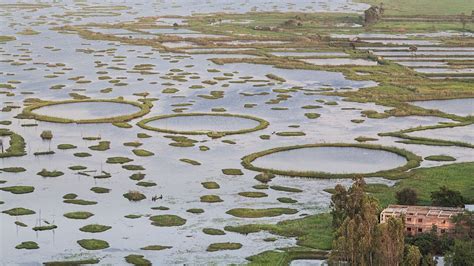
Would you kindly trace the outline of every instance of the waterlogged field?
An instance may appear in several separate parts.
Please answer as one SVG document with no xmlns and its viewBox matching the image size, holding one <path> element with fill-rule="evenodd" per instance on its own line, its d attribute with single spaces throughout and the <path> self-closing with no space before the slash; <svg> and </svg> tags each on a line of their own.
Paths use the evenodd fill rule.
<svg viewBox="0 0 474 266">
<path fill-rule="evenodd" d="M 370 1 L 192 1 L 130 1 L 122 2 L 64 1 L 51 3 L 4 1 L 0 4 L 0 263 L 7 265 L 68 264 L 202 264 L 277 264 L 308 265 L 326 257 L 332 241 L 331 218 L 328 214 L 331 188 L 338 184 L 349 185 L 355 175 L 363 175 L 383 207 L 394 202 L 394 191 L 404 187 L 419 187 L 422 203 L 429 203 L 429 193 L 444 184 L 460 191 L 468 202 L 474 203 L 473 107 L 474 23 L 459 23 L 457 15 L 474 9 L 473 5 L 436 5 L 420 19 L 400 15 L 404 7 L 387 5 L 387 17 L 374 25 L 364 26 L 361 16 Z"/>
</svg>

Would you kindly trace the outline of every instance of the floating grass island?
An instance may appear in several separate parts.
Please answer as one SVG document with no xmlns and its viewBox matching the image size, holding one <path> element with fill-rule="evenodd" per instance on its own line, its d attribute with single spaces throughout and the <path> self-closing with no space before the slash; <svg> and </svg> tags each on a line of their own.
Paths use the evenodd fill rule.
<svg viewBox="0 0 474 266">
<path fill-rule="evenodd" d="M 242 162 L 243 167 L 250 170 L 286 176 L 296 177 L 319 178 L 350 178 L 359 175 L 367 177 L 382 176 L 390 176 L 395 174 L 404 172 L 408 170 L 419 166 L 422 158 L 408 151 L 393 147 L 387 147 L 378 145 L 362 144 L 333 143 L 331 144 L 326 143 L 322 144 L 310 144 L 279 147 L 254 153 L 243 157 Z M 300 149 L 315 148 L 320 148 L 322 147 L 347 148 L 357 148 L 371 150 L 377 150 L 389 152 L 400 156 L 406 159 L 406 163 L 404 165 L 391 169 L 365 173 L 331 173 L 315 171 L 283 170 L 279 169 L 266 168 L 255 166 L 253 163 L 256 159 L 261 158 L 267 155 L 288 151 Z"/>
<path fill-rule="evenodd" d="M 186 223 L 186 219 L 184 219 L 176 215 L 158 215 L 150 217 L 151 222 L 152 220 L 152 225 L 162 227 L 181 226 L 185 224 Z"/>
<path fill-rule="evenodd" d="M 0 137 L 8 137 L 10 138 L 9 142 L 9 146 L 4 152 L 0 152 L 0 158 L 4 158 L 11 157 L 27 155 L 25 149 L 26 145 L 23 137 L 9 130 L 10 129 L 1 128 L 0 131 Z"/>
<path fill-rule="evenodd" d="M 138 126 L 144 129 L 165 133 L 173 134 L 194 135 L 207 135 L 213 138 L 227 136 L 225 135 L 243 134 L 260 130 L 264 129 L 270 124 L 265 120 L 254 116 L 237 114 L 221 113 L 180 113 L 178 114 L 164 115 L 156 116 L 142 120 L 137 123 Z M 195 117 L 221 117 L 238 118 L 243 119 L 252 120 L 258 123 L 258 125 L 254 127 L 234 130 L 213 130 L 209 129 L 193 130 L 186 130 L 166 128 L 156 127 L 148 124 L 155 121 L 177 118 L 182 118 L 184 117 L 192 118 Z"/>
<path fill-rule="evenodd" d="M 145 115 L 150 112 L 152 105 L 150 102 L 146 101 L 143 103 L 125 100 L 119 98 L 115 99 L 79 99 L 59 101 L 38 101 L 24 108 L 20 116 L 22 118 L 35 119 L 41 121 L 60 123 L 76 123 L 80 124 L 87 123 L 113 123 L 126 122 Z M 139 109 L 139 111 L 129 114 L 117 116 L 93 118 L 81 118 L 77 119 L 51 116 L 37 113 L 34 111 L 39 111 L 41 108 L 53 106 L 66 105 L 80 104 L 82 103 L 95 104 L 99 108 L 101 103 L 124 105 L 128 105 Z"/>
</svg>

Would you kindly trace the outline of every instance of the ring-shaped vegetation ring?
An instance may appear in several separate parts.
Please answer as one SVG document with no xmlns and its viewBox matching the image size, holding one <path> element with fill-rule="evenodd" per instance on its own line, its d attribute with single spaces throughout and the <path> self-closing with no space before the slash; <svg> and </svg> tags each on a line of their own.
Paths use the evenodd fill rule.
<svg viewBox="0 0 474 266">
<path fill-rule="evenodd" d="M 250 154 L 243 157 L 241 163 L 244 168 L 255 171 L 275 174 L 278 175 L 294 177 L 317 178 L 351 178 L 357 176 L 369 177 L 380 176 L 385 176 L 397 174 L 419 166 L 422 158 L 413 153 L 403 149 L 378 145 L 366 144 L 334 143 L 319 143 L 317 144 L 310 144 L 278 147 Z M 283 170 L 259 167 L 252 164 L 253 161 L 259 158 L 270 154 L 297 149 L 310 148 L 317 148 L 320 147 L 340 147 L 359 148 L 385 151 L 397 154 L 405 158 L 407 162 L 404 165 L 391 169 L 368 173 L 334 173 L 311 171 Z"/>
<path fill-rule="evenodd" d="M 145 115 L 150 112 L 152 105 L 151 103 L 146 101 L 143 103 L 133 101 L 129 101 L 121 99 L 85 99 L 81 100 L 75 100 L 53 101 L 42 101 L 33 104 L 24 108 L 22 112 L 21 116 L 25 118 L 34 119 L 41 121 L 59 123 L 75 123 L 79 124 L 90 123 L 112 123 L 125 122 Z M 100 118 L 84 119 L 74 119 L 57 117 L 38 114 L 33 111 L 44 107 L 49 106 L 66 104 L 83 103 L 92 103 L 90 102 L 103 103 L 109 103 L 126 104 L 134 106 L 139 108 L 140 110 L 134 113 L 118 116 Z"/>
<path fill-rule="evenodd" d="M 171 134 L 194 135 L 207 135 L 214 138 L 221 137 L 227 135 L 242 134 L 256 131 L 261 130 L 266 128 L 270 124 L 266 120 L 256 117 L 248 115 L 237 114 L 223 113 L 182 113 L 178 114 L 161 115 L 152 117 L 138 122 L 137 125 L 142 128 L 148 130 Z M 147 124 L 153 121 L 170 118 L 177 117 L 191 117 L 194 116 L 208 116 L 231 117 L 235 117 L 239 118 L 252 120 L 258 122 L 258 125 L 252 128 L 247 128 L 236 130 L 223 131 L 205 130 L 177 130 L 160 128 L 151 126 Z"/>
</svg>

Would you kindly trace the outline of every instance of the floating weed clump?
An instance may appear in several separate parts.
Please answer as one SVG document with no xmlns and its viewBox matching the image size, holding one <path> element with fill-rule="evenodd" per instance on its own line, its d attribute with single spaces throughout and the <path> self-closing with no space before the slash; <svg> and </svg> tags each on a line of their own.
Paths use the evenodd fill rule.
<svg viewBox="0 0 474 266">
<path fill-rule="evenodd" d="M 443 155 L 432 155 L 424 158 L 425 160 L 436 161 L 456 161 L 456 158 L 452 157 L 453 156 Z"/>
<path fill-rule="evenodd" d="M 256 192 L 250 191 L 252 192 L 239 192 L 238 195 L 245 197 L 254 198 L 258 198 L 265 197 L 269 196 L 265 193 L 261 192 Z"/>
<path fill-rule="evenodd" d="M 25 241 L 27 242 L 23 242 L 16 246 L 14 247 L 17 249 L 39 249 L 39 247 L 37 243 L 32 241 Z"/>
<path fill-rule="evenodd" d="M 288 197 L 281 197 L 277 198 L 278 201 L 282 203 L 287 203 L 291 204 L 293 203 L 297 203 L 298 201 Z"/>
<path fill-rule="evenodd" d="M 0 190 L 8 192 L 15 194 L 24 194 L 31 193 L 34 191 L 34 187 L 30 186 L 12 186 L 8 187 L 0 187 Z"/>
<path fill-rule="evenodd" d="M 261 209 L 241 208 L 237 208 L 227 211 L 226 213 L 233 216 L 241 218 L 257 218 L 270 217 L 274 217 L 286 214 L 287 215 L 295 214 L 298 212 L 296 209 L 284 208 L 273 208 Z"/>
<path fill-rule="evenodd" d="M 32 210 L 20 207 L 16 208 L 14 208 L 7 210 L 1 212 L 7 214 L 11 216 L 16 216 L 31 215 L 36 213 Z"/>
<path fill-rule="evenodd" d="M 171 246 L 155 245 L 150 245 L 148 246 L 142 247 L 141 250 L 158 251 L 167 249 L 171 249 L 172 248 Z"/>
<path fill-rule="evenodd" d="M 179 160 L 182 162 L 196 166 L 202 165 L 201 164 L 201 163 L 197 161 L 191 159 L 183 158 Z"/>
<path fill-rule="evenodd" d="M 72 144 L 59 144 L 57 147 L 57 148 L 62 150 L 73 149 L 77 148 L 78 147 Z"/>
<path fill-rule="evenodd" d="M 135 149 L 131 151 L 137 156 L 144 157 L 153 156 L 154 154 L 153 152 L 142 149 Z"/>
<path fill-rule="evenodd" d="M 209 189 L 219 189 L 220 187 L 218 183 L 213 181 L 206 181 L 208 182 L 203 182 L 201 183 L 204 188 Z"/>
<path fill-rule="evenodd" d="M 202 232 L 208 235 L 223 235 L 227 234 L 222 230 L 213 228 L 205 228 L 201 231 L 204 231 Z"/>
<path fill-rule="evenodd" d="M 57 228 L 57 226 L 55 225 L 47 225 L 43 226 L 37 226 L 32 228 L 32 230 L 37 231 L 42 231 L 53 230 Z"/>
<path fill-rule="evenodd" d="M 147 260 L 143 255 L 132 254 L 125 257 L 125 261 L 130 264 L 137 265 L 152 265 L 151 261 Z"/>
<path fill-rule="evenodd" d="M 124 164 L 132 161 L 134 160 L 126 157 L 109 157 L 108 159 L 107 157 L 106 163 L 113 164 Z"/>
<path fill-rule="evenodd" d="M 243 173 L 241 169 L 227 168 L 229 169 L 222 169 L 222 173 L 226 175 L 243 175 Z"/>
<path fill-rule="evenodd" d="M 225 242 L 223 243 L 214 243 L 210 244 L 206 250 L 206 251 L 210 252 L 214 252 L 224 250 L 237 250 L 241 248 L 242 246 L 243 245 L 239 243 Z"/>
<path fill-rule="evenodd" d="M 43 265 L 48 266 L 76 266 L 93 264 L 97 264 L 101 261 L 98 259 L 86 259 L 82 260 L 76 260 L 58 261 L 54 261 L 44 262 Z"/>
<path fill-rule="evenodd" d="M 112 190 L 107 188 L 101 187 L 92 187 L 90 190 L 98 194 L 101 194 L 108 193 Z"/>
<path fill-rule="evenodd" d="M 122 168 L 130 171 L 142 171 L 146 169 L 143 166 L 139 165 L 123 165 Z"/>
<path fill-rule="evenodd" d="M 97 151 L 105 151 L 109 149 L 110 149 L 110 141 L 100 141 L 99 144 L 91 146 L 89 146 L 89 149 Z"/>
<path fill-rule="evenodd" d="M 136 183 L 137 186 L 148 187 L 156 186 L 157 184 L 154 182 L 141 181 Z"/>
<path fill-rule="evenodd" d="M 78 240 L 77 243 L 83 248 L 89 250 L 99 250 L 104 249 L 109 247 L 109 245 L 106 241 L 97 239 L 81 239 L 83 240 Z"/>
<path fill-rule="evenodd" d="M 154 215 L 156 216 L 152 216 L 149 218 L 152 222 L 152 225 L 163 227 L 181 226 L 186 223 L 186 219 L 184 219 L 176 215 Z"/>
<path fill-rule="evenodd" d="M 79 230 L 83 232 L 94 233 L 98 233 L 106 231 L 112 228 L 111 226 L 102 225 L 98 224 L 89 224 L 91 225 L 87 225 L 80 228 Z"/>
<path fill-rule="evenodd" d="M 64 217 L 71 219 L 87 219 L 93 216 L 95 214 L 88 212 L 83 211 L 80 211 L 76 212 L 71 212 L 63 214 Z"/>
<path fill-rule="evenodd" d="M 146 196 L 140 192 L 135 190 L 130 190 L 130 191 L 122 195 L 130 201 L 140 201 L 147 198 L 146 197 Z"/>
<path fill-rule="evenodd" d="M 40 137 L 44 140 L 51 140 L 53 137 L 53 135 L 51 131 L 49 130 L 44 130 L 40 135 Z"/>
<path fill-rule="evenodd" d="M 271 189 L 279 191 L 289 192 L 294 193 L 298 193 L 303 192 L 303 190 L 296 188 L 283 186 L 277 185 L 273 185 L 275 186 L 270 186 Z"/>
<path fill-rule="evenodd" d="M 65 199 L 63 202 L 65 203 L 79 205 L 94 205 L 98 203 L 96 201 L 92 201 L 80 199 Z"/>
<path fill-rule="evenodd" d="M 205 196 L 201 196 L 200 199 L 201 202 L 214 203 L 223 202 L 223 201 L 219 196 L 215 195 L 203 195 Z"/>
<path fill-rule="evenodd" d="M 199 214 L 204 213 L 204 210 L 200 208 L 192 208 L 185 211 L 191 213 L 195 214 Z"/>
</svg>

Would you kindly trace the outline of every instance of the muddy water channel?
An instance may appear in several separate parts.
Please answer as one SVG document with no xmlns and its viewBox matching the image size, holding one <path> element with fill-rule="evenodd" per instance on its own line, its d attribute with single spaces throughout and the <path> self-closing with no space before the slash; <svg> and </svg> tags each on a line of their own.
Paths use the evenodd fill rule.
<svg viewBox="0 0 474 266">
<path fill-rule="evenodd" d="M 98 9 L 93 2 L 78 4 L 71 1 L 36 7 L 0 6 L 1 35 L 15 36 L 15 40 L 0 43 L 1 129 L 7 129 L 23 137 L 26 156 L 0 158 L 0 187 L 30 186 L 35 190 L 23 194 L 0 190 L 0 265 L 37 265 L 41 262 L 98 258 L 101 264 L 122 265 L 126 255 L 141 254 L 151 261 L 163 264 L 244 264 L 247 257 L 263 251 L 296 245 L 296 238 L 276 236 L 267 232 L 245 235 L 229 232 L 219 235 L 210 235 L 203 232 L 205 228 L 223 229 L 227 225 L 255 223 L 271 223 L 329 211 L 330 194 L 323 190 L 339 184 L 350 185 L 351 179 L 305 179 L 277 175 L 270 184 L 295 188 L 302 192 L 289 192 L 263 187 L 266 197 L 248 198 L 238 193 L 258 190 L 254 186 L 263 184 L 253 178 L 259 173 L 242 168 L 241 158 L 251 153 L 283 146 L 317 143 L 355 143 L 358 136 L 371 137 L 373 144 L 405 149 L 423 157 L 439 154 L 449 155 L 460 161 L 472 160 L 472 150 L 453 147 L 410 145 L 399 143 L 397 138 L 379 137 L 378 133 L 453 122 L 449 119 L 427 116 L 393 117 L 385 119 L 370 119 L 361 114 L 362 110 L 386 111 L 390 108 L 370 103 L 351 102 L 320 92 L 352 90 L 376 86 L 376 82 L 368 80 L 352 80 L 338 72 L 276 68 L 272 66 L 246 63 L 214 64 L 210 58 L 258 58 L 259 55 L 233 54 L 230 47 L 223 53 L 196 54 L 164 51 L 145 45 L 124 44 L 117 41 L 88 40 L 76 34 L 52 30 L 50 24 L 114 23 L 134 20 L 139 17 L 163 15 L 188 15 L 192 13 L 265 11 L 334 12 L 361 12 L 367 5 L 344 1 L 267 1 L 258 5 L 248 2 L 192 0 L 152 3 L 148 1 L 129 1 L 120 9 L 107 6 Z M 304 149 L 272 154 L 255 161 L 260 166 L 279 169 L 336 173 L 370 173 L 398 167 L 406 162 L 405 158 L 385 151 L 354 148 L 326 148 Z M 275 217 L 239 218 L 225 213 L 233 208 L 292 208 L 298 212 Z M 124 117 L 115 123 L 56 123 L 25 116 L 24 108 L 47 102 L 69 101 L 68 103 L 43 106 L 32 111 L 38 115 L 70 120 L 95 120 Z M 170 29 L 135 31 L 102 28 L 95 31 L 132 39 L 144 35 L 189 35 L 195 32 Z M 472 114 L 472 100 L 435 106 L 445 112 L 464 116 Z M 192 134 L 179 134 L 138 127 L 138 122 L 148 118 L 186 113 L 212 113 L 216 116 L 175 116 L 151 121 L 147 125 L 169 131 L 186 131 Z M 375 61 L 344 59 L 307 59 L 309 63 L 328 65 L 375 65 Z M 184 223 L 167 226 L 153 226 L 150 216 L 175 215 L 185 219 Z M 99 239 L 107 242 L 109 247 L 99 250 L 85 249 L 77 242 L 84 239 Z M 211 243 L 233 242 L 243 244 L 239 250 L 205 251 Z M 323 52 L 290 53 L 274 52 L 279 56 L 345 56 L 345 53 Z M 462 134 L 472 134 L 470 126 L 464 133 L 454 128 L 438 133 L 449 138 L 453 130 L 456 139 L 467 139 Z M 111 226 L 107 231 L 92 233 L 79 229 L 91 224 Z M 15 247 L 25 241 L 35 241 L 40 248 L 29 250 Z M 185 24 L 183 19 L 161 18 L 161 25 Z M 123 194 L 140 192 L 146 198 L 131 202 Z M 393 185 L 393 181 L 381 177 L 368 178 L 368 182 Z M 71 218 L 70 212 L 90 212 L 88 219 Z M 140 104 L 147 108 L 141 117 L 126 118 L 140 111 Z M 210 194 L 222 200 L 214 203 L 202 199 Z M 296 203 L 282 203 L 276 199 L 290 196 Z M 143 250 L 150 245 L 166 246 L 163 250 Z M 6 150 L 9 146 L 10 136 L 0 136 Z M 443 162 L 422 162 L 421 166 L 443 165 Z M 242 174 L 230 174 L 222 169 L 240 169 Z M 197 132 L 217 132 L 225 134 L 193 134 Z M 21 216 L 16 208 L 30 210 Z M 114 102 L 109 100 L 128 101 L 134 105 Z M 38 33 L 18 34 L 25 30 L 32 30 Z M 219 186 L 209 187 L 206 182 L 215 182 Z M 265 241 L 269 237 L 277 237 L 273 242 Z M 220 116 L 216 114 L 233 114 L 237 116 Z M 45 130 L 53 135 L 45 138 Z M 227 130 L 238 133 L 226 135 Z"/>
</svg>

